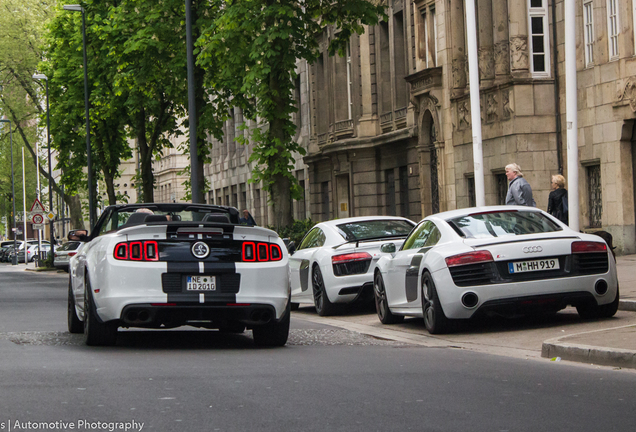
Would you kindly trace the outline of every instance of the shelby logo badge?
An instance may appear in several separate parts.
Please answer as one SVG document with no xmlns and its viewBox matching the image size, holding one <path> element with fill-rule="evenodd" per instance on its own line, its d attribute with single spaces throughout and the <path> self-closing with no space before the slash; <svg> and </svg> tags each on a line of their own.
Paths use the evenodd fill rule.
<svg viewBox="0 0 636 432">
<path fill-rule="evenodd" d="M 210 251 L 210 250 L 207 244 L 203 242 L 196 242 L 192 247 L 192 252 L 195 257 L 201 259 L 205 258 L 209 255 Z"/>
</svg>

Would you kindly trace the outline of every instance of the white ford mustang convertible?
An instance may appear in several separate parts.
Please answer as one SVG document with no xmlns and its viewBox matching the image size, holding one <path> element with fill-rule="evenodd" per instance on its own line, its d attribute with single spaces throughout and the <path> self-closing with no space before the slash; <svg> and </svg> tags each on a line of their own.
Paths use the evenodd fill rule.
<svg viewBox="0 0 636 432">
<path fill-rule="evenodd" d="M 68 239 L 84 242 L 79 253 L 71 258 L 68 303 L 68 328 L 71 333 L 83 333 L 87 345 L 115 345 L 119 327 L 170 328 L 186 325 L 236 332 L 252 329 L 255 344 L 265 346 L 283 346 L 287 341 L 290 319 L 290 311 L 287 251 L 283 242 L 275 232 L 264 228 L 238 225 L 238 210 L 231 207 L 182 203 L 154 204 L 112 205 L 106 208 L 90 235 L 84 230 L 71 231 Z"/>
<path fill-rule="evenodd" d="M 499 206 L 456 210 L 432 215 L 423 219 L 399 247 L 387 242 L 380 248 L 386 254 L 379 259 L 374 270 L 374 293 L 377 313 L 381 322 L 387 324 L 399 322 L 406 316 L 423 317 L 427 330 L 432 334 L 448 332 L 457 319 L 468 319 L 479 313 L 511 316 L 536 312 L 556 312 L 570 305 L 575 307 L 582 318 L 611 317 L 616 313 L 619 301 L 619 290 L 614 257 L 604 240 L 599 236 L 576 232 L 541 210 L 528 207 Z"/>
</svg>

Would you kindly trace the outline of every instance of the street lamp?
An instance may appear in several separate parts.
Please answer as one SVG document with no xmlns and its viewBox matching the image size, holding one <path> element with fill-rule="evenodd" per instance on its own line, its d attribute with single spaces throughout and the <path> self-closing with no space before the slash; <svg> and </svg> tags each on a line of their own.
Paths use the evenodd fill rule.
<svg viewBox="0 0 636 432">
<path fill-rule="evenodd" d="M 96 217 L 94 204 L 93 181 L 91 157 L 90 134 L 89 103 L 89 93 L 87 71 L 86 33 L 85 10 L 81 5 L 73 4 L 75 5 L 64 5 L 63 9 L 68 11 L 81 12 L 82 14 L 82 26 L 83 48 L 84 90 L 85 88 L 85 106 L 86 128 L 87 165 L 88 171 L 88 184 L 89 206 L 89 214 L 90 226 L 91 232 L 94 225 Z"/>
<path fill-rule="evenodd" d="M 14 176 L 13 154 L 12 135 L 12 127 L 11 120 L 7 119 L 0 119 L 0 122 L 9 123 L 10 135 L 11 161 L 12 190 L 13 216 L 13 226 L 14 248 L 14 254 L 12 258 L 12 265 L 17 265 L 17 252 L 18 254 L 16 236 L 17 238 L 17 230 L 15 222 L 16 213 L 15 208 L 15 199 Z M 25 257 L 26 255 L 26 242 L 25 244 Z"/>
<path fill-rule="evenodd" d="M 50 124 L 49 111 L 49 92 L 48 79 L 46 75 L 42 74 L 34 74 L 31 78 L 38 80 L 45 80 L 46 84 L 46 95 L 47 117 L 47 135 L 48 155 L 49 177 L 49 211 L 52 211 L 53 207 L 52 180 L 53 181 L 52 173 L 51 156 Z M 54 257 L 55 249 L 54 230 L 54 226 L 53 219 L 50 219 L 49 227 L 50 227 L 50 253 Z"/>
</svg>

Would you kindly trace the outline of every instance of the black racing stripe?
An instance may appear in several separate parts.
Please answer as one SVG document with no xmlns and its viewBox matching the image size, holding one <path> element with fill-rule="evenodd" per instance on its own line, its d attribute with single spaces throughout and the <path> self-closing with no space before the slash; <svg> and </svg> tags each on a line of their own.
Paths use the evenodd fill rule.
<svg viewBox="0 0 636 432">
<path fill-rule="evenodd" d="M 405 280 L 406 298 L 408 302 L 413 301 L 417 299 L 418 291 L 417 281 L 418 277 L 420 264 L 424 255 L 416 254 L 413 258 L 409 267 L 406 272 Z"/>
</svg>

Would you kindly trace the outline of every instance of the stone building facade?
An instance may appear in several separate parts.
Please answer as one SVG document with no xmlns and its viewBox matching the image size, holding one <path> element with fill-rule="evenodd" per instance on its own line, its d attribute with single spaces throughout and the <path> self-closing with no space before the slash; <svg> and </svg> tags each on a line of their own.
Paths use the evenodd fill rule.
<svg viewBox="0 0 636 432">
<path fill-rule="evenodd" d="M 345 56 L 328 57 L 327 44 L 335 29 L 326 29 L 321 38 L 322 56 L 308 69 L 311 116 L 308 155 L 303 159 L 308 166 L 311 216 L 316 220 L 358 215 L 393 214 L 417 219 L 437 211 L 474 206 L 475 195 L 464 0 L 387 0 L 388 18 L 359 36 L 352 37 Z M 551 176 L 560 172 L 567 176 L 567 152 L 565 114 L 564 41 L 563 0 L 476 0 L 479 68 L 486 205 L 503 204 L 508 185 L 503 170 L 508 163 L 518 162 L 532 187 L 538 207 L 546 209 Z M 636 10 L 631 0 L 577 0 L 577 46 L 580 227 L 587 231 L 603 229 L 613 233 L 619 253 L 636 252 L 635 217 L 636 151 L 634 125 L 636 118 L 636 36 L 633 28 Z"/>
</svg>

